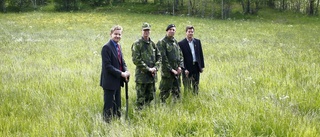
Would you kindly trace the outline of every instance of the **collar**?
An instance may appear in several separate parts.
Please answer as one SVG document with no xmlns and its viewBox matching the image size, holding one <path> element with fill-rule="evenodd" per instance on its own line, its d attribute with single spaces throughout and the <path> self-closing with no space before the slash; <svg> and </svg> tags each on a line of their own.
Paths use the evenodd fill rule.
<svg viewBox="0 0 320 137">
<path fill-rule="evenodd" d="M 141 38 L 143 42 L 148 43 L 150 43 L 151 39 L 149 36 L 148 40 L 145 40 L 143 36 L 142 38 Z"/>
<path fill-rule="evenodd" d="M 170 41 L 174 41 L 175 40 L 174 37 L 168 37 L 166 34 L 165 38 Z"/>
<path fill-rule="evenodd" d="M 194 38 L 190 39 L 192 40 L 190 42 L 188 38 L 185 39 L 190 43 L 194 41 Z"/>
<path fill-rule="evenodd" d="M 116 48 L 117 48 L 117 43 L 115 41 L 111 40 L 110 40 Z"/>
</svg>

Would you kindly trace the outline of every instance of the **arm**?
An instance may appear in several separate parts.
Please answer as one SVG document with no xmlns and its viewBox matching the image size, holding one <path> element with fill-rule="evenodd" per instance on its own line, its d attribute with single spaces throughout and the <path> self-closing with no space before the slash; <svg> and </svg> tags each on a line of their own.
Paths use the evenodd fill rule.
<svg viewBox="0 0 320 137">
<path fill-rule="evenodd" d="M 125 80 L 126 81 L 128 82 L 130 74 L 130 73 L 127 68 L 126 61 L 125 63 L 124 57 L 121 51 L 121 59 L 123 71 L 119 70 L 121 73 L 121 78 L 122 76 Z M 122 49 L 121 50 L 122 52 Z"/>
<path fill-rule="evenodd" d="M 119 69 L 115 68 L 112 61 L 112 57 L 111 56 L 113 55 L 112 50 L 110 47 L 110 45 L 106 45 L 104 46 L 103 47 L 101 52 L 102 60 L 102 64 L 103 64 L 105 69 L 107 72 L 108 73 L 117 77 L 118 78 L 122 77 L 121 76 L 121 71 Z"/>
<path fill-rule="evenodd" d="M 184 64 L 184 60 L 182 51 L 179 46 L 179 57 L 180 55 L 179 64 L 180 69 L 181 68 L 185 68 Z"/>
<path fill-rule="evenodd" d="M 167 72 L 171 72 L 173 68 L 170 66 L 167 56 L 166 47 L 166 43 L 161 40 L 159 40 L 157 44 L 157 46 L 160 52 L 162 61 L 162 67 L 163 69 L 161 70 L 166 70 Z"/>
<path fill-rule="evenodd" d="M 141 53 L 141 47 L 139 43 L 139 41 L 135 41 L 137 42 L 133 43 L 131 48 L 132 52 L 132 60 L 135 65 L 139 68 L 141 68 L 141 70 L 146 71 L 148 71 L 148 67 L 149 68 L 145 62 L 143 61 Z"/>
<path fill-rule="evenodd" d="M 162 57 L 160 51 L 157 46 L 156 47 L 154 43 L 153 42 L 156 52 L 155 51 L 156 57 L 156 61 L 155 66 L 156 70 L 159 70 L 162 59 Z"/>
<path fill-rule="evenodd" d="M 199 43 L 199 51 L 200 63 L 199 61 L 201 68 L 201 69 L 205 68 L 204 60 L 202 47 L 200 39 L 199 41 L 198 39 Z"/>
<path fill-rule="evenodd" d="M 177 45 L 176 49 L 177 51 L 178 56 L 177 54 L 178 57 L 177 64 L 178 65 L 175 71 L 172 72 L 176 75 L 180 75 L 182 71 L 182 70 L 184 67 L 184 61 L 183 63 L 184 60 L 182 51 L 178 43 L 177 42 L 176 40 L 175 42 Z"/>
</svg>

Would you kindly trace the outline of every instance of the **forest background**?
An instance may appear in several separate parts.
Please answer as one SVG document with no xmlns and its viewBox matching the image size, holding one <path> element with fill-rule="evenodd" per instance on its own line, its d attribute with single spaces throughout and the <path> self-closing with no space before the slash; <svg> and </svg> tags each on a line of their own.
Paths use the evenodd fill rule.
<svg viewBox="0 0 320 137">
<path fill-rule="evenodd" d="M 194 16 L 210 18 L 218 18 L 223 19 L 232 18 L 246 14 L 257 14 L 262 8 L 269 8 L 281 11 L 288 11 L 310 15 L 317 15 L 319 8 L 319 0 L 0 0 L 0 12 L 19 12 L 39 10 L 42 11 L 80 11 L 95 10 L 110 11 L 118 9 L 136 13 L 142 13 L 165 14 L 188 16 Z M 115 8 L 117 7 L 123 7 L 121 8 Z"/>
</svg>

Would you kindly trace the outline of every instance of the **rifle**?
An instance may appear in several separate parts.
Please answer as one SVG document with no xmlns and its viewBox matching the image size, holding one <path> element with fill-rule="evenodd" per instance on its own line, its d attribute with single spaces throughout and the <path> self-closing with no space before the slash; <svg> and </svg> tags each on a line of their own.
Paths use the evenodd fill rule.
<svg viewBox="0 0 320 137">
<path fill-rule="evenodd" d="M 179 75 L 174 75 L 174 76 L 176 80 L 177 81 L 175 81 L 178 87 L 178 91 L 180 95 L 180 88 L 179 79 Z"/>
<path fill-rule="evenodd" d="M 154 106 L 156 109 L 156 86 L 155 81 L 156 83 L 155 79 L 157 74 L 157 72 L 153 73 L 150 73 L 151 75 L 154 79 L 153 86 L 154 86 L 154 90 L 153 94 L 154 98 Z M 150 66 L 153 67 L 153 65 Z"/>
<path fill-rule="evenodd" d="M 154 90 L 153 94 L 154 98 L 154 106 L 156 110 L 156 83 L 155 85 L 156 80 L 155 82 L 156 72 L 153 76 L 154 80 L 153 84 L 154 86 Z"/>
</svg>

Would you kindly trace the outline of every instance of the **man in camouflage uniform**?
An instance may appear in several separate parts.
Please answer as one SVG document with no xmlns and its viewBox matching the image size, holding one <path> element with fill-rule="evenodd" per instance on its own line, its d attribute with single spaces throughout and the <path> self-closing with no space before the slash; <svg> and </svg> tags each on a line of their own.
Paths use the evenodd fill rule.
<svg viewBox="0 0 320 137">
<path fill-rule="evenodd" d="M 161 78 L 160 85 L 159 90 L 160 88 L 160 98 L 162 102 L 163 103 L 164 103 L 171 93 L 175 101 L 175 100 L 180 98 L 180 77 L 181 69 L 183 66 L 183 56 L 181 51 L 176 40 L 175 41 L 174 35 L 176 31 L 176 28 L 174 24 L 170 24 L 166 29 L 166 35 L 165 37 L 158 41 L 157 46 L 161 52 L 162 60 Z"/>
<path fill-rule="evenodd" d="M 132 58 L 133 62 L 136 66 L 135 73 L 135 77 L 137 96 L 137 100 L 136 104 L 138 109 L 142 109 L 145 104 L 150 104 L 150 102 L 154 99 L 155 91 L 156 91 L 155 87 L 155 83 L 157 79 L 156 77 L 157 71 L 160 66 L 161 61 L 161 57 L 160 52 L 153 41 L 150 39 L 151 25 L 147 23 L 143 23 L 142 28 L 142 38 L 139 39 L 133 43 L 132 48 Z"/>
</svg>

